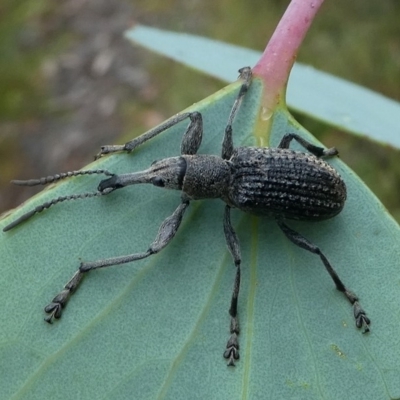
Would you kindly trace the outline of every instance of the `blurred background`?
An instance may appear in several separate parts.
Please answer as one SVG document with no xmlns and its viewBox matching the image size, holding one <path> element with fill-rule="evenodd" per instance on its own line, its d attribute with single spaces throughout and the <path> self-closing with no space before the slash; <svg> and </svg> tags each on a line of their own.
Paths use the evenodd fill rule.
<svg viewBox="0 0 400 400">
<path fill-rule="evenodd" d="M 21 203 L 38 189 L 12 187 L 9 180 L 37 177 L 80 168 L 90 162 L 103 144 L 122 143 L 154 126 L 173 114 L 211 94 L 226 84 L 201 75 L 182 66 L 133 46 L 123 38 L 123 32 L 136 23 L 182 32 L 197 34 L 262 51 L 290 0 L 218 0 L 210 2 L 201 0 L 65 0 L 58 2 L 47 0 L 1 0 L 0 9 L 0 213 Z M 299 61 L 367 87 L 400 102 L 400 0 L 326 0 L 305 40 L 298 57 Z M 297 114 L 297 119 L 328 147 L 335 146 L 340 150 L 341 157 L 366 183 L 400 223 L 400 151 L 340 131 Z M 242 65 L 233 65 L 234 70 Z"/>
</svg>

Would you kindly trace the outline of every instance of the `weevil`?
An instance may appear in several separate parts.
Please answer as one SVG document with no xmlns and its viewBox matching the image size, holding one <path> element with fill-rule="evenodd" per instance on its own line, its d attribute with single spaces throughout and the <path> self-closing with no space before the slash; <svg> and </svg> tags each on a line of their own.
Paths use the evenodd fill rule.
<svg viewBox="0 0 400 400">
<path fill-rule="evenodd" d="M 252 71 L 248 66 L 239 70 L 242 83 L 229 115 L 223 139 L 221 156 L 197 154 L 202 140 L 203 130 L 202 116 L 198 111 L 178 114 L 157 127 L 123 145 L 103 146 L 96 158 L 115 152 L 131 152 L 144 143 L 182 121 L 189 119 L 189 124 L 183 136 L 180 156 L 172 157 L 153 162 L 147 170 L 118 175 L 105 170 L 74 171 L 43 178 L 24 181 L 12 181 L 18 185 L 32 185 L 46 184 L 73 176 L 96 174 L 103 174 L 109 177 L 100 181 L 96 192 L 71 195 L 54 199 L 39 206 L 15 220 L 2 230 L 6 232 L 50 206 L 64 201 L 105 195 L 129 185 L 148 183 L 158 187 L 181 191 L 181 202 L 171 216 L 163 221 L 154 240 L 146 251 L 92 262 L 82 262 L 72 278 L 44 309 L 48 316 L 44 319 L 49 323 L 59 318 L 71 295 L 79 286 L 84 275 L 92 270 L 141 260 L 159 252 L 169 244 L 177 232 L 183 217 L 191 201 L 206 199 L 220 199 L 226 204 L 223 220 L 223 228 L 228 249 L 233 259 L 236 270 L 230 304 L 230 335 L 223 354 L 229 366 L 234 366 L 239 357 L 239 334 L 238 303 L 241 275 L 241 253 L 238 237 L 231 223 L 231 209 L 235 208 L 253 214 L 272 217 L 289 240 L 298 246 L 319 256 L 336 287 L 352 305 L 356 326 L 368 333 L 370 321 L 355 294 L 346 287 L 320 248 L 287 225 L 286 220 L 320 221 L 334 217 L 342 210 L 347 196 L 345 183 L 336 170 L 321 158 L 336 156 L 339 152 L 334 148 L 326 149 L 312 144 L 295 133 L 288 133 L 283 136 L 277 148 L 241 147 L 235 148 L 233 144 L 232 124 L 252 81 Z M 294 139 L 308 152 L 295 151 L 288 147 Z"/>
</svg>

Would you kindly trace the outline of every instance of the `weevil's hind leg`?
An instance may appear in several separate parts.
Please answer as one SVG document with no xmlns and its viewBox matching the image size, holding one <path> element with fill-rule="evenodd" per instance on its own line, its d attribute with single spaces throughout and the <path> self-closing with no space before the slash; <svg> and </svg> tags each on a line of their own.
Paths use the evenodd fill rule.
<svg viewBox="0 0 400 400">
<path fill-rule="evenodd" d="M 321 147 L 312 144 L 300 136 L 294 133 L 290 133 L 284 135 L 279 144 L 277 148 L 285 148 L 283 149 L 289 148 L 291 141 L 295 140 L 307 150 L 314 155 L 318 157 L 329 157 L 338 155 L 338 152 L 336 148 L 325 149 Z"/>
<path fill-rule="evenodd" d="M 195 154 L 200 146 L 202 135 L 202 115 L 198 112 L 190 112 L 186 113 L 178 114 L 168 120 L 164 123 L 154 128 L 142 135 L 122 145 L 108 145 L 102 146 L 100 152 L 94 157 L 97 159 L 106 154 L 123 151 L 130 152 L 168 129 L 188 118 L 191 120 L 182 141 L 181 150 L 182 154 Z"/>
<path fill-rule="evenodd" d="M 159 252 L 168 245 L 175 235 L 181 223 L 184 214 L 189 204 L 189 200 L 182 196 L 182 201 L 173 214 L 164 220 L 159 229 L 157 236 L 146 252 L 132 254 L 124 256 L 90 262 L 83 262 L 70 281 L 66 284 L 61 292 L 55 296 L 51 302 L 45 308 L 45 312 L 49 314 L 45 319 L 46 322 L 52 323 L 53 319 L 61 318 L 62 310 L 66 305 L 73 292 L 75 292 L 82 280 L 83 276 L 92 270 L 100 268 L 118 265 L 143 259 Z"/>
<path fill-rule="evenodd" d="M 231 110 L 225 130 L 225 133 L 222 145 L 222 152 L 221 157 L 224 159 L 230 159 L 232 155 L 234 147 L 233 145 L 232 130 L 232 125 L 235 117 L 239 109 L 243 99 L 249 88 L 251 84 L 252 78 L 252 72 L 250 67 L 244 67 L 239 70 L 239 78 L 244 81 L 241 87 L 238 95 L 235 101 Z"/>
<path fill-rule="evenodd" d="M 226 205 L 224 219 L 224 231 L 228 248 L 234 260 L 236 268 L 236 272 L 229 313 L 231 317 L 230 328 L 230 337 L 228 341 L 224 352 L 224 356 L 228 361 L 228 366 L 235 366 L 235 361 L 239 360 L 239 345 L 238 338 L 239 332 L 238 307 L 238 298 L 240 286 L 241 268 L 241 255 L 239 241 L 237 236 L 231 224 L 230 213 L 230 207 Z"/>
<path fill-rule="evenodd" d="M 296 245 L 315 254 L 319 255 L 324 265 L 335 284 L 337 289 L 345 295 L 348 300 L 353 306 L 354 316 L 357 328 L 364 328 L 363 334 L 369 332 L 369 326 L 371 322 L 366 313 L 359 303 L 359 299 L 354 293 L 347 289 L 325 256 L 317 246 L 313 244 L 304 237 L 289 227 L 281 221 L 277 220 L 279 226 L 287 237 Z"/>
</svg>

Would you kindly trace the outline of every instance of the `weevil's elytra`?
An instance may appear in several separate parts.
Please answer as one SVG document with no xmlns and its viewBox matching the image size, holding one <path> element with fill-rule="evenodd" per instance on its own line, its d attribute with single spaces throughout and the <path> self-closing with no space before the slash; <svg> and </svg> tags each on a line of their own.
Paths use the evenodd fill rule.
<svg viewBox="0 0 400 400">
<path fill-rule="evenodd" d="M 201 113 L 195 112 L 178 114 L 166 122 L 124 145 L 103 146 L 97 158 L 109 153 L 124 151 L 130 152 L 169 128 L 188 118 L 190 122 L 181 142 L 181 155 L 153 162 L 147 170 L 117 175 L 105 170 L 75 171 L 40 179 L 25 181 L 13 181 L 19 185 L 40 185 L 77 175 L 103 174 L 109 177 L 100 182 L 96 192 L 70 195 L 54 199 L 39 206 L 10 223 L 2 231 L 8 231 L 40 212 L 60 202 L 105 195 L 129 185 L 149 183 L 161 188 L 181 190 L 181 202 L 172 215 L 163 221 L 156 237 L 145 252 L 87 262 L 82 262 L 73 277 L 45 308 L 47 323 L 60 318 L 63 310 L 72 294 L 81 284 L 83 276 L 92 270 L 127 263 L 146 258 L 161 251 L 173 238 L 178 230 L 186 210 L 192 201 L 208 198 L 220 199 L 226 203 L 223 219 L 223 228 L 228 249 L 233 259 L 236 269 L 230 304 L 230 335 L 223 354 L 231 367 L 239 358 L 239 336 L 238 303 L 242 264 L 239 239 L 231 223 L 230 208 L 237 208 L 245 212 L 274 218 L 283 232 L 294 244 L 319 256 L 336 287 L 347 299 L 353 307 L 356 328 L 363 328 L 365 333 L 369 331 L 370 320 L 361 306 L 356 295 L 345 286 L 328 260 L 319 248 L 286 224 L 287 219 L 317 221 L 335 217 L 342 209 L 346 199 L 346 186 L 336 170 L 320 157 L 337 156 L 336 148 L 324 149 L 311 143 L 294 133 L 285 134 L 277 148 L 242 147 L 234 148 L 232 125 L 252 80 L 251 68 L 247 67 L 239 71 L 243 82 L 229 115 L 222 144 L 221 156 L 197 154 L 202 139 L 203 129 Z M 309 152 L 294 151 L 288 148 L 293 139 Z"/>
<path fill-rule="evenodd" d="M 312 155 L 288 149 L 280 149 L 243 147 L 235 150 L 231 159 L 232 173 L 229 192 L 229 200 L 233 206 L 247 212 L 262 215 L 279 215 L 284 218 L 302 220 L 321 220 L 333 217 L 342 210 L 346 197 L 346 187 L 340 176 L 328 163 Z"/>
</svg>

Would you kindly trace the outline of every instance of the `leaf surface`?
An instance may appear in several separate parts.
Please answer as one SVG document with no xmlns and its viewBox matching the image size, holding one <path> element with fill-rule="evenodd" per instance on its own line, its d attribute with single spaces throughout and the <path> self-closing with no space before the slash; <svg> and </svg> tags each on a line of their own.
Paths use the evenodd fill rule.
<svg viewBox="0 0 400 400">
<path fill-rule="evenodd" d="M 148 185 L 129 187 L 100 198 L 60 204 L 0 236 L 1 277 L 0 290 L 3 318 L 0 330 L 0 399 L 110 399 L 327 399 L 350 398 L 379 399 L 400 397 L 400 349 L 398 335 L 400 321 L 399 228 L 375 197 L 338 158 L 329 161 L 342 173 L 347 185 L 349 197 L 344 211 L 334 219 L 318 223 L 289 223 L 293 227 L 321 247 L 345 283 L 358 294 L 373 323 L 370 335 L 362 335 L 355 326 L 350 305 L 334 286 L 318 257 L 296 247 L 286 239 L 271 219 L 254 217 L 237 211 L 233 212 L 233 223 L 241 242 L 243 269 L 239 306 L 241 358 L 234 369 L 226 367 L 222 354 L 229 335 L 229 306 L 235 270 L 226 246 L 222 226 L 223 202 L 215 200 L 193 202 L 174 241 L 161 253 L 136 263 L 91 272 L 68 304 L 61 320 L 50 326 L 42 321 L 44 307 L 76 271 L 80 259 L 88 261 L 146 250 L 156 235 L 159 225 L 179 204 L 179 192 L 170 192 Z M 118 154 L 103 158 L 87 168 L 106 168 L 118 174 L 146 169 L 153 160 L 178 154 L 185 123 L 181 123 L 130 154 Z M 200 153 L 219 154 L 224 128 L 240 85 L 236 82 L 189 108 L 202 112 L 204 119 L 204 137 Z M 234 125 L 234 145 L 260 145 L 260 135 L 256 129 L 262 88 L 261 81 L 255 80 Z M 68 194 L 96 190 L 99 177 L 80 177 L 58 184 L 39 194 L 13 213 L 0 221 L 1 228 L 24 212 L 49 199 Z M 296 132 L 315 141 L 281 106 L 273 116 L 271 137 L 264 136 L 263 141 L 275 147 L 285 132 Z"/>
<path fill-rule="evenodd" d="M 397 102 L 371 90 L 301 63 L 296 62 L 292 70 L 287 91 L 287 104 L 292 109 L 347 131 L 361 135 L 365 135 L 371 139 L 400 148 L 400 104 Z M 213 76 L 228 82 L 235 79 L 236 69 L 242 66 L 254 66 L 260 57 L 261 53 L 257 51 L 193 35 L 162 30 L 138 25 L 126 32 L 127 38 L 138 44 L 209 75 Z"/>
</svg>

